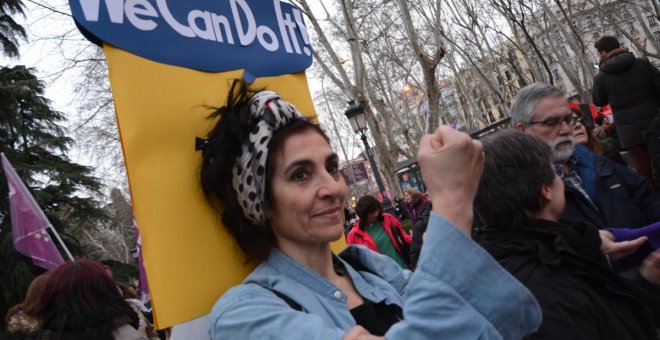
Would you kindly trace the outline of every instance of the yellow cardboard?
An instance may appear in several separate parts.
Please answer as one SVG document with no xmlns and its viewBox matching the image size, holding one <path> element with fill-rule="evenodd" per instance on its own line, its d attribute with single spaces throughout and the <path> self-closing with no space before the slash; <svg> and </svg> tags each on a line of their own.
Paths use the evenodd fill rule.
<svg viewBox="0 0 660 340">
<path fill-rule="evenodd" d="M 156 63 L 108 45 L 104 45 L 109 68 L 111 86 L 115 102 L 116 113 L 129 180 L 135 217 L 141 233 L 144 259 L 155 315 L 156 327 L 161 329 L 208 314 L 213 304 L 224 291 L 242 281 L 252 268 L 244 263 L 244 258 L 230 236 L 222 228 L 218 213 L 207 204 L 199 184 L 199 172 L 202 153 L 194 149 L 195 137 L 204 137 L 215 122 L 206 118 L 211 111 L 204 106 L 223 106 L 231 79 L 242 77 L 242 71 L 211 73 Z M 275 91 L 309 117 L 316 117 L 305 74 L 298 73 L 266 78 L 258 78 L 253 85 L 257 88 L 267 88 Z M 343 239 L 332 247 L 338 251 L 345 246 Z"/>
</svg>

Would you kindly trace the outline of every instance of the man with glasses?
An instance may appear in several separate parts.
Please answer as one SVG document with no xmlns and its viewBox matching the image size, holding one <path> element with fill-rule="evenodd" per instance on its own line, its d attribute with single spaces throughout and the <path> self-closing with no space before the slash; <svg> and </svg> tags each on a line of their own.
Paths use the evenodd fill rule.
<svg viewBox="0 0 660 340">
<path fill-rule="evenodd" d="M 636 228 L 660 221 L 660 198 L 652 192 L 650 184 L 643 178 L 628 168 L 615 164 L 604 156 L 590 152 L 584 145 L 576 145 L 572 130 L 579 118 L 571 110 L 563 90 L 545 83 L 535 83 L 525 87 L 519 91 L 510 109 L 512 126 L 518 130 L 536 135 L 548 143 L 552 150 L 556 173 L 560 176 L 565 186 L 566 209 L 561 217 L 574 220 L 589 222 L 601 229 L 606 228 Z M 645 239 L 639 238 L 633 242 L 637 245 L 643 243 Z M 647 254 L 651 249 L 645 249 Z"/>
</svg>

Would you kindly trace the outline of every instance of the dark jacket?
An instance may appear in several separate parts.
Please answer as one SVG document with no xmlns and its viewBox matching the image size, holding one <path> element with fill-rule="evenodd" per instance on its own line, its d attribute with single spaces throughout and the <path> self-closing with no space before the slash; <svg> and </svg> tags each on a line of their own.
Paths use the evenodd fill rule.
<svg viewBox="0 0 660 340">
<path fill-rule="evenodd" d="M 653 166 L 655 167 L 656 171 L 660 171 L 660 116 L 659 118 L 654 119 L 646 136 L 646 141 L 649 153 L 649 156 Z"/>
<path fill-rule="evenodd" d="M 614 339 L 618 340 L 633 339 L 656 339 L 653 310 L 645 304 L 645 300 L 634 285 L 617 275 L 608 267 L 606 259 L 600 249 L 600 240 L 596 227 L 583 223 L 562 224 L 546 220 L 532 220 L 527 228 L 516 230 L 487 228 L 481 232 L 477 241 L 507 270 L 512 274 L 533 293 L 540 305 L 543 313 L 543 321 L 538 331 L 528 336 L 529 339 Z"/>
<path fill-rule="evenodd" d="M 594 79 L 592 94 L 594 104 L 601 106 L 610 105 L 613 110 L 619 138 L 622 148 L 627 148 L 631 146 L 644 143 L 643 132 L 647 131 L 651 122 L 658 114 L 660 107 L 660 71 L 645 58 L 635 58 L 633 54 L 624 49 L 617 49 L 612 51 L 601 60 L 600 71 Z"/>
<path fill-rule="evenodd" d="M 396 202 L 395 200 L 394 205 L 394 211 L 395 215 L 400 221 L 404 221 L 408 219 L 409 219 L 407 208 L 403 202 Z"/>
<path fill-rule="evenodd" d="M 418 218 L 417 222 L 413 225 L 412 230 L 412 242 L 410 247 L 410 251 L 411 269 L 415 269 L 418 260 L 421 252 L 421 248 L 423 243 L 423 236 L 426 231 L 428 223 L 430 217 L 430 213 L 432 209 L 431 204 L 427 204 L 423 210 L 418 214 Z"/>
<path fill-rule="evenodd" d="M 590 152 L 580 146 L 576 146 L 575 155 L 581 159 L 580 172 L 585 186 L 593 186 L 593 192 L 592 199 L 597 209 L 578 192 L 570 187 L 565 188 L 566 205 L 562 218 L 591 223 L 599 228 L 612 227 L 619 227 L 634 228 L 660 221 L 660 197 L 658 193 L 652 193 L 650 184 L 643 178 L 631 170 L 615 163 L 601 155 Z M 589 161 L 590 157 L 594 161 Z"/>
</svg>

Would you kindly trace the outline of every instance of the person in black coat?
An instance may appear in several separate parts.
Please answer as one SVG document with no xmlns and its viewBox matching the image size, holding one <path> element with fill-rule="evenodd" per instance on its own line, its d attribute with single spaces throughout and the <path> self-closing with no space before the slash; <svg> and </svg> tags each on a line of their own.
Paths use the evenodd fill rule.
<svg viewBox="0 0 660 340">
<path fill-rule="evenodd" d="M 646 140 L 649 151 L 649 153 L 652 164 L 656 171 L 660 171 L 660 117 L 656 117 L 651 124 L 650 128 L 646 135 Z M 656 179 L 656 188 L 658 184 Z"/>
<path fill-rule="evenodd" d="M 409 219 L 407 209 L 403 201 L 400 197 L 396 196 L 393 200 L 394 209 L 395 215 L 399 221 L 404 221 Z"/>
<path fill-rule="evenodd" d="M 509 130 L 482 139 L 486 160 L 474 206 L 484 225 L 477 236 L 477 241 L 506 269 L 534 294 L 542 309 L 543 321 L 538 331 L 527 338 L 532 339 L 656 339 L 657 315 L 653 309 L 657 304 L 657 298 L 641 290 L 638 284 L 618 276 L 609 266 L 607 257 L 601 250 L 601 240 L 598 229 L 586 223 L 560 221 L 565 202 L 563 181 L 553 172 L 551 150 L 545 142 L 532 135 Z"/>
<path fill-rule="evenodd" d="M 637 58 L 625 48 L 621 48 L 617 38 L 610 36 L 602 36 L 594 45 L 600 57 L 599 67 L 600 71 L 594 78 L 592 94 L 594 104 L 601 106 L 609 104 L 612 108 L 620 142 L 622 148 L 627 150 L 634 161 L 638 173 L 653 183 L 653 174 L 647 147 L 643 135 L 657 116 L 660 108 L 660 71 L 645 58 Z"/>
</svg>

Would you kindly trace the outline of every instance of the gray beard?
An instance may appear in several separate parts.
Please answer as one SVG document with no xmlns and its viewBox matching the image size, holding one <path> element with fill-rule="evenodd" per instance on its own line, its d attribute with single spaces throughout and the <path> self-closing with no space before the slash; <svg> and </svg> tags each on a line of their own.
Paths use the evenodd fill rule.
<svg viewBox="0 0 660 340">
<path fill-rule="evenodd" d="M 553 161 L 557 163 L 563 162 L 567 160 L 571 157 L 574 152 L 575 146 L 575 141 L 574 137 L 570 136 L 571 137 L 558 137 L 555 141 L 550 144 L 551 150 L 552 148 Z M 557 149 L 557 145 L 564 142 L 569 142 L 571 143 L 570 147 L 565 147 L 561 149 Z"/>
<path fill-rule="evenodd" d="M 574 151 L 574 147 L 569 148 L 571 149 L 561 150 L 553 150 L 553 154 L 552 152 L 554 162 L 558 163 L 563 162 L 569 159 L 572 155 Z"/>
</svg>

